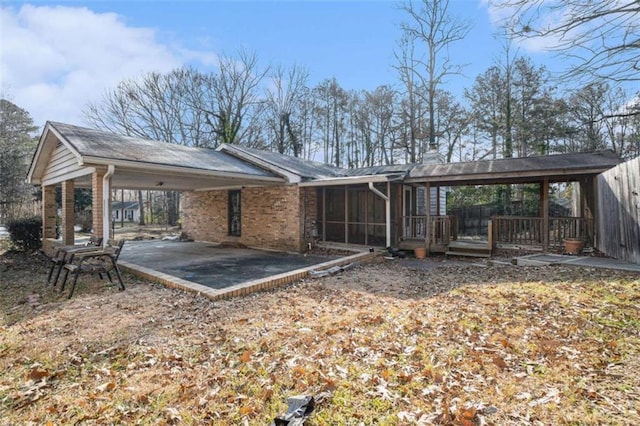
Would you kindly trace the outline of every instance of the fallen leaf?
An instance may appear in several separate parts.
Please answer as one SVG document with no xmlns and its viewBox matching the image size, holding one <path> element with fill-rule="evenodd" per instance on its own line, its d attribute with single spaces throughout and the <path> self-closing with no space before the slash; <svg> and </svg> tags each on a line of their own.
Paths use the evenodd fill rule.
<svg viewBox="0 0 640 426">
<path fill-rule="evenodd" d="M 27 377 L 31 380 L 38 381 L 49 376 L 50 374 L 48 371 L 40 366 L 36 366 L 32 367 Z"/>
<path fill-rule="evenodd" d="M 255 408 L 251 405 L 246 405 L 241 407 L 240 406 L 239 413 L 240 415 L 245 416 L 252 414 L 255 410 Z"/>
<path fill-rule="evenodd" d="M 96 389 L 100 392 L 110 391 L 114 389 L 115 389 L 116 385 L 115 382 L 111 381 L 106 383 L 105 383 L 96 387 Z"/>
<path fill-rule="evenodd" d="M 251 359 L 253 352 L 252 350 L 247 350 L 241 355 L 240 360 L 244 363 L 248 363 Z"/>
</svg>

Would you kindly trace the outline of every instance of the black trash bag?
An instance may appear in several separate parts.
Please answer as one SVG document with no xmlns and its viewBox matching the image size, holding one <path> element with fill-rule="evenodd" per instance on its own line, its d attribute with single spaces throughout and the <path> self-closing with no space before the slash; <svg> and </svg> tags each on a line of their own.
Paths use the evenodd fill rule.
<svg viewBox="0 0 640 426">
<path fill-rule="evenodd" d="M 389 247 L 386 248 L 389 253 L 394 257 L 405 258 L 406 256 L 406 252 L 403 251 L 398 249 L 399 248 L 389 246 Z"/>
<path fill-rule="evenodd" d="M 315 406 L 315 401 L 312 395 L 299 395 L 287 398 L 288 408 L 284 415 L 276 417 L 271 425 L 272 426 L 302 426 L 304 422 L 310 415 L 313 411 Z"/>
</svg>

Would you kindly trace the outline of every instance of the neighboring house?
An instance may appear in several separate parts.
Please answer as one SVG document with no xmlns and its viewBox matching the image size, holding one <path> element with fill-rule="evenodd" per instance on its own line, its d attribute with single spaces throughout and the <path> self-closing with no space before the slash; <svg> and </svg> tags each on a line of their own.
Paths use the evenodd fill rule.
<svg viewBox="0 0 640 426">
<path fill-rule="evenodd" d="M 130 137 L 49 121 L 44 129 L 28 175 L 29 181 L 43 186 L 43 218 L 45 239 L 53 238 L 50 208 L 56 185 L 61 185 L 65 203 L 73 203 L 73 188 L 80 185 L 93 188 L 94 229 L 98 235 L 108 235 L 110 214 L 103 206 L 111 206 L 110 189 L 132 189 L 173 190 L 182 192 L 181 218 L 183 231 L 192 239 L 212 242 L 231 241 L 254 247 L 300 252 L 318 240 L 377 246 L 387 246 L 411 241 L 435 251 L 443 250 L 456 235 L 455 221 L 443 211 L 446 188 L 457 185 L 486 185 L 516 183 L 540 183 L 540 218 L 495 217 L 494 233 L 487 236 L 505 240 L 517 238 L 519 244 L 538 244 L 544 248 L 556 245 L 559 239 L 567 235 L 565 222 L 582 237 L 595 241 L 593 222 L 599 215 L 595 200 L 597 189 L 596 176 L 621 162 L 613 152 L 575 153 L 548 156 L 479 161 L 466 163 L 390 165 L 356 169 L 343 169 L 320 163 L 235 145 L 222 145 L 216 150 L 189 147 Z M 579 217 L 567 218 L 561 223 L 549 217 L 548 187 L 552 182 L 578 182 L 583 187 Z M 63 223 L 72 223 L 72 209 L 63 212 Z M 72 241 L 73 235 L 63 232 L 65 242 Z"/>
<path fill-rule="evenodd" d="M 119 201 L 117 202 L 112 202 L 111 207 L 112 216 L 112 220 L 117 222 L 121 221 L 128 222 L 139 222 L 140 216 L 140 212 L 139 205 L 137 201 L 127 201 L 123 202 Z"/>
</svg>

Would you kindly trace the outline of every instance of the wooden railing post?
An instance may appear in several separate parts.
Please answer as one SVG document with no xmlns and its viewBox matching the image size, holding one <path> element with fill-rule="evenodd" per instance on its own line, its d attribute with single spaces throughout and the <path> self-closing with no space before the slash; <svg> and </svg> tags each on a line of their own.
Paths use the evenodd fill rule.
<svg viewBox="0 0 640 426">
<path fill-rule="evenodd" d="M 541 182 L 540 187 L 541 210 L 542 222 L 542 236 L 543 250 L 547 252 L 549 245 L 549 204 L 548 200 L 549 186 L 549 180 L 550 179 L 546 178 Z"/>
</svg>

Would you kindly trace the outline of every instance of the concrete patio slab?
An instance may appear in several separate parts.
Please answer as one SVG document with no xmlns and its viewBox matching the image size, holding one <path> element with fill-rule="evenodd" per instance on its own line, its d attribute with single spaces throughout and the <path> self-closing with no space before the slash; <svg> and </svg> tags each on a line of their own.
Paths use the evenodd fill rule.
<svg viewBox="0 0 640 426">
<path fill-rule="evenodd" d="M 578 266 L 599 268 L 620 270 L 636 272 L 640 272 L 640 265 L 615 259 L 590 256 L 578 256 L 555 254 L 545 253 L 522 256 L 514 258 L 517 266 L 542 266 L 556 264 L 574 265 Z"/>
<path fill-rule="evenodd" d="M 345 257 L 313 254 L 303 255 L 243 248 L 229 248 L 210 243 L 198 242 L 154 241 L 129 241 L 124 245 L 119 261 L 122 268 L 128 272 L 165 285 L 203 294 L 213 299 L 238 296 L 261 290 L 272 288 L 306 277 L 310 270 L 319 270 L 370 259 L 375 253 L 364 252 Z"/>
</svg>

